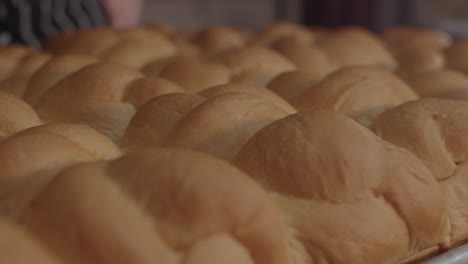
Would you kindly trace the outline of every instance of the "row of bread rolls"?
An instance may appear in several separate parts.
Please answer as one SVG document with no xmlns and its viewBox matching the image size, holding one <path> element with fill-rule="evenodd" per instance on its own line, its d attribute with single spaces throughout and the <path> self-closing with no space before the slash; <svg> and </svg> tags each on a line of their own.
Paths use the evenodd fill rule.
<svg viewBox="0 0 468 264">
<path fill-rule="evenodd" d="M 399 52 L 391 47 L 391 31 L 381 39 L 357 28 L 335 32 L 309 30 L 293 25 L 281 24 L 269 27 L 254 35 L 225 28 L 209 28 L 189 36 L 157 27 L 122 32 L 106 30 L 62 36 L 50 42 L 50 50 L 61 55 L 39 53 L 16 46 L 0 50 L 2 70 L 0 88 L 17 94 L 0 93 L 0 167 L 4 168 L 0 174 L 0 232 L 24 245 L 24 252 L 31 252 L 48 263 L 277 263 L 400 263 L 427 257 L 462 243 L 468 238 L 468 227 L 464 211 L 465 153 L 463 120 L 468 103 L 436 99 L 417 99 L 424 96 L 406 77 L 418 74 L 433 76 L 449 69 L 447 65 L 415 71 L 404 67 Z M 445 60 L 452 43 L 429 47 Z M 3 255 L 14 260 L 22 256 L 6 247 Z M 438 39 L 437 31 L 410 37 Z M 156 38 L 172 47 L 172 53 L 163 48 L 158 51 Z M 157 35 L 140 46 L 147 33 Z M 406 50 L 422 48 L 416 40 Z"/>
<path fill-rule="evenodd" d="M 406 41 L 404 29 L 387 32 L 381 39 L 364 30 L 352 28 L 334 32 L 311 30 L 288 24 L 276 24 L 253 35 L 227 28 L 217 27 L 204 29 L 192 35 L 176 33 L 169 30 L 148 28 L 120 31 L 104 29 L 57 37 L 49 51 L 65 55 L 54 57 L 46 54 L 30 52 L 15 47 L 3 50 L 5 54 L 15 54 L 17 63 L 9 63 L 1 87 L 16 94 L 32 105 L 43 108 L 43 118 L 58 121 L 85 122 L 93 117 L 85 117 L 87 113 L 101 107 L 104 115 L 110 119 L 114 110 L 127 119 L 108 121 L 112 124 L 90 124 L 117 139 L 121 137 L 131 115 L 148 99 L 169 92 L 180 92 L 197 93 L 214 86 L 230 83 L 239 83 L 268 87 L 288 101 L 299 110 L 316 108 L 314 98 L 328 97 L 332 100 L 317 107 L 344 113 L 368 125 L 373 117 L 386 108 L 415 98 L 416 94 L 403 84 L 393 80 L 393 88 L 386 85 L 377 85 L 370 80 L 364 80 L 371 70 L 352 70 L 348 67 L 379 66 L 386 69 L 391 69 L 408 83 L 419 96 L 454 98 L 463 96 L 468 79 L 461 73 L 445 67 L 445 62 L 434 68 L 424 69 L 424 59 L 402 56 L 423 71 L 407 70 L 408 66 L 401 59 L 397 65 L 396 59 L 401 51 L 395 51 L 391 47 Z M 73 87 L 88 85 L 94 91 L 97 82 L 110 82 L 104 78 L 111 78 L 115 84 L 119 83 L 124 93 L 131 89 L 134 98 L 124 98 L 115 91 L 110 92 L 88 93 L 73 104 L 65 104 L 69 111 L 55 111 L 63 106 L 55 98 L 56 90 L 79 89 L 54 87 L 60 82 L 74 82 Z M 411 34 L 415 44 L 400 48 L 412 54 L 416 51 L 435 52 L 441 55 L 451 43 L 449 37 L 434 31 Z M 339 99 L 355 92 L 352 83 L 355 78 L 362 78 L 362 82 L 368 82 L 368 98 L 362 98 L 366 92 L 360 92 L 356 99 L 363 109 L 350 109 Z M 156 80 L 139 80 L 147 78 L 131 68 L 143 71 L 148 76 L 155 76 L 172 82 L 160 81 L 156 88 L 141 84 L 156 83 Z M 378 88 L 379 92 L 389 94 L 376 99 L 372 106 L 367 106 L 376 86 L 384 86 Z M 153 37 L 164 40 L 164 46 L 173 46 L 170 53 L 151 41 Z M 127 59 L 119 60 L 120 56 L 136 58 L 143 56 L 140 65 L 129 64 Z M 183 48 L 190 45 L 199 48 L 199 54 L 186 55 Z M 214 45 L 217 52 L 203 53 L 204 49 L 209 49 L 207 43 Z M 101 105 L 103 99 L 119 102 L 111 105 Z M 113 53 L 110 57 L 101 56 L 99 51 Z M 396 79 L 382 70 L 385 79 Z M 87 43 L 98 51 L 76 43 Z M 103 59 L 105 66 L 93 66 Z M 44 98 L 50 88 L 55 91 Z M 63 96 L 62 101 L 75 101 Z M 81 83 L 81 79 L 97 80 Z M 135 90 L 130 86 L 146 86 Z M 127 78 L 132 79 L 136 84 L 128 82 Z M 89 102 L 99 98 L 99 103 Z M 330 85 L 340 88 L 328 89 Z M 185 46 L 179 47 L 180 42 L 184 42 Z M 232 34 L 238 37 L 227 38 Z M 151 55 L 158 52 L 164 55 Z M 78 99 L 83 96 L 72 95 Z M 237 43 L 229 46 L 230 41 Z M 123 48 L 111 48 L 116 45 Z M 116 75 L 123 78 L 112 78 Z"/>
<path fill-rule="evenodd" d="M 312 263 L 360 263 L 371 260 L 375 263 L 394 263 L 424 251 L 433 252 L 456 245 L 468 237 L 467 223 L 463 214 L 464 175 L 462 166 L 454 172 L 448 171 L 441 180 L 424 161 L 409 151 L 383 140 L 351 119 L 336 113 L 318 111 L 297 113 L 277 120 L 255 133 L 233 158 L 231 164 L 213 157 L 185 150 L 136 148 L 119 159 L 120 151 L 105 137 L 85 126 L 70 124 L 50 124 L 27 129 L 16 133 L 0 142 L 2 165 L 0 197 L 0 213 L 18 224 L 62 261 L 113 263 L 152 263 L 157 259 L 169 263 L 186 263 L 180 259 L 189 258 L 191 249 L 204 240 L 187 237 L 192 231 L 195 237 L 212 234 L 219 221 L 221 235 L 199 257 L 203 263 L 218 263 L 212 253 L 216 245 L 221 256 L 234 261 L 233 252 L 248 263 Z M 236 218 L 242 219 L 253 227 L 240 227 L 234 234 L 226 230 L 235 230 Z M 255 211 L 264 203 L 269 204 L 260 217 Z M 419 104 L 443 105 L 445 101 L 423 101 Z M 109 159 L 113 161 L 100 161 L 66 168 L 72 164 Z M 155 225 L 160 234 L 139 228 L 149 228 Z M 379 118 L 384 118 L 396 108 L 383 113 Z M 252 215 L 263 222 L 253 224 Z M 264 189 L 260 189 L 250 178 L 255 179 Z M 229 239 L 233 235 L 241 247 Z M 218 201 L 232 203 L 215 205 Z M 357 155 L 356 148 L 364 151 Z M 89 256 L 87 251 L 98 252 Z M 82 248 L 84 242 L 90 249 Z"/>
</svg>

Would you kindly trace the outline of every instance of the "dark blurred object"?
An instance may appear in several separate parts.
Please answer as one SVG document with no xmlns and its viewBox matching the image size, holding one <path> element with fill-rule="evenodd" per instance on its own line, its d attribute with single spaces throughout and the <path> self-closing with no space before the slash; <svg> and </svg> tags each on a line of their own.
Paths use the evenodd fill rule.
<svg viewBox="0 0 468 264">
<path fill-rule="evenodd" d="M 65 31 L 77 31 L 104 25 L 109 23 L 103 6 L 99 0 L 0 0 L 0 45 L 3 46 L 15 43 L 24 44 L 34 48 L 40 48 L 42 41 L 49 37 Z"/>
<path fill-rule="evenodd" d="M 306 25 L 312 25 L 335 28 L 347 26 L 359 26 L 374 30 L 381 30 L 398 25 L 413 23 L 413 19 L 415 2 L 410 0 L 303 0 L 303 20 Z"/>
<path fill-rule="evenodd" d="M 371 28 L 374 27 L 374 19 L 376 7 L 379 1 L 369 0 L 312 0 L 310 1 L 304 0 L 304 20 L 305 24 L 310 25 L 328 27 L 334 28 L 351 25 L 360 26 Z"/>
</svg>

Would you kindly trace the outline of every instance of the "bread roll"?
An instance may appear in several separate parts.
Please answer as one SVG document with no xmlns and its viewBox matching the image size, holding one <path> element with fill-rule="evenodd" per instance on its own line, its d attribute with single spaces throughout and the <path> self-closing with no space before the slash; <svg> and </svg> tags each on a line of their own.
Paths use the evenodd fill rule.
<svg viewBox="0 0 468 264">
<path fill-rule="evenodd" d="M 142 28 L 121 30 L 105 29 L 97 29 L 76 33 L 63 43 L 64 47 L 60 48 L 59 54 L 69 53 L 87 55 L 97 57 L 107 61 L 110 61 L 140 69 L 152 61 L 169 57 L 175 54 L 176 50 L 174 46 L 164 35 Z"/>
<path fill-rule="evenodd" d="M 468 195 L 463 189 L 468 185 L 468 178 L 466 162 L 468 155 L 468 137 L 464 135 L 468 134 L 468 124 L 459 121 L 468 118 L 468 103 L 457 101 L 434 99 L 422 99 L 417 101 L 404 104 L 381 114 L 375 121 L 372 128 L 379 136 L 386 140 L 409 150 L 420 158 L 431 170 L 434 176 L 440 183 L 448 200 L 451 227 L 450 232 L 450 242 L 451 246 L 467 241 L 468 233 L 466 215 L 468 211 L 464 204 Z"/>
<path fill-rule="evenodd" d="M 321 38 L 316 43 L 319 47 L 323 49 L 331 61 L 341 66 L 365 65 L 376 66 L 392 70 L 398 66 L 392 55 L 382 42 L 375 36 L 373 34 L 362 29 L 349 28 Z"/>
<path fill-rule="evenodd" d="M 455 43 L 449 48 L 446 51 L 447 67 L 457 70 L 466 74 L 468 74 L 468 64 L 466 58 L 467 58 L 468 50 L 468 40 L 460 40 Z"/>
<path fill-rule="evenodd" d="M 198 59 L 180 59 L 168 64 L 165 68 L 163 68 L 159 75 L 161 77 L 173 81 L 188 90 L 193 92 L 197 92 L 214 86 L 224 84 L 229 82 L 230 74 L 229 69 L 223 65 L 215 63 L 205 62 Z"/>
<path fill-rule="evenodd" d="M 124 145 L 128 147 L 141 146 L 162 146 L 168 136 L 181 119 L 190 112 L 193 108 L 206 101 L 206 98 L 198 95 L 182 93 L 174 93 L 172 94 L 163 95 L 149 101 L 138 110 L 131 120 L 125 133 L 124 139 Z"/>
<path fill-rule="evenodd" d="M 304 92 L 319 82 L 322 78 L 314 73 L 299 71 L 292 71 L 290 72 L 286 72 L 277 76 L 268 83 L 267 86 L 268 89 L 274 92 L 286 100 L 289 100 L 295 97 Z"/>
<path fill-rule="evenodd" d="M 202 29 L 194 34 L 192 38 L 192 42 L 202 49 L 202 52 L 206 54 L 211 55 L 233 49 L 240 48 L 244 46 L 246 41 L 246 36 L 239 32 L 233 29 L 227 27 L 217 26 L 210 26 Z"/>
<path fill-rule="evenodd" d="M 442 69 L 440 70 L 409 74 L 406 76 L 405 81 L 422 97 L 436 97 L 443 98 L 452 96 L 459 92 L 468 92 L 468 77 L 461 73 L 453 70 L 447 69 Z"/>
<path fill-rule="evenodd" d="M 96 131 L 86 126 L 76 124 L 56 123 L 33 127 L 14 134 L 0 142 L 0 166 L 2 169 L 0 172 L 0 193 L 7 185 L 6 183 L 21 181 L 25 177 L 32 173 L 49 169 L 59 169 L 74 163 L 104 159 L 111 159 L 120 155 L 120 151 L 118 147 L 108 139 Z"/>
<path fill-rule="evenodd" d="M 257 87 L 245 84 L 224 84 L 226 85 L 221 85 L 206 89 L 198 93 L 198 94 L 208 98 L 225 93 L 234 92 L 239 92 L 251 94 L 262 97 L 264 99 L 273 103 L 277 106 L 283 109 L 286 113 L 291 114 L 298 111 L 293 107 L 286 101 L 273 92 L 267 89 L 261 87 Z"/>
<path fill-rule="evenodd" d="M 198 153 L 181 150 L 139 150 L 114 161 L 93 163 L 75 166 L 60 173 L 35 197 L 19 219 L 30 233 L 39 240 L 64 263 L 169 263 L 183 263 L 198 264 L 205 263 L 274 264 L 287 263 L 284 235 L 278 214 L 266 193 L 242 172 L 226 162 Z"/>
<path fill-rule="evenodd" d="M 276 193 L 273 198 L 282 209 L 285 223 L 294 231 L 291 235 L 303 245 L 313 261 L 319 263 L 396 263 L 407 256 L 424 249 L 441 245 L 448 235 L 447 206 L 440 187 L 435 180 L 430 171 L 418 158 L 406 150 L 382 141 L 370 131 L 348 118 L 335 113 L 318 111 L 299 113 L 279 120 L 263 128 L 251 138 L 234 159 L 234 163 L 253 177 L 270 191 Z"/>
<path fill-rule="evenodd" d="M 414 71 L 416 73 L 440 70 L 444 68 L 446 63 L 445 55 L 440 51 L 428 49 L 420 49 L 416 50 L 401 51 L 396 57 L 398 61 L 399 67 L 398 71 L 400 72 L 407 73 L 407 75 L 411 75 Z"/>
<path fill-rule="evenodd" d="M 316 85 L 310 88 L 289 101 L 300 111 L 321 109 L 332 111 L 344 114 L 354 119 L 365 126 L 370 125 L 374 117 L 386 109 L 408 101 L 414 100 L 418 98 L 414 91 L 398 78 L 388 71 L 376 67 L 358 66 L 353 67 L 346 67 L 331 74 Z"/>
<path fill-rule="evenodd" d="M 221 63 L 228 67 L 230 69 L 233 82 L 240 82 L 260 86 L 264 85 L 277 75 L 285 72 L 294 70 L 296 68 L 292 62 L 276 52 L 270 49 L 262 47 L 247 47 L 245 48 L 237 49 L 224 52 L 215 57 L 214 61 Z"/>
<path fill-rule="evenodd" d="M 259 45 L 268 46 L 279 40 L 283 38 L 291 38 L 296 41 L 309 44 L 314 42 L 315 38 L 314 34 L 306 28 L 292 23 L 284 22 L 279 22 L 266 27 L 261 30 L 253 37 L 249 43 L 255 45 Z"/>
<path fill-rule="evenodd" d="M 398 54 L 401 52 L 423 50 L 431 50 L 440 51 L 447 48 L 452 45 L 453 41 L 450 35 L 442 31 L 437 30 L 425 29 L 419 29 L 408 27 L 397 27 L 384 32 L 383 36 L 383 40 L 388 44 L 393 53 Z"/>
<path fill-rule="evenodd" d="M 87 66 L 68 76 L 47 91 L 43 96 L 41 102 L 35 107 L 42 118 L 50 122 L 55 122 L 59 121 L 85 124 L 95 128 L 113 140 L 119 140 L 123 134 L 136 109 L 150 99 L 163 94 L 175 92 L 185 92 L 182 88 L 172 82 L 154 77 L 147 77 L 131 68 L 116 64 L 104 62 Z"/>
<path fill-rule="evenodd" d="M 167 24 L 163 24 L 159 23 L 160 24 L 149 24 L 142 26 L 146 29 L 165 36 L 171 38 L 175 36 L 177 36 L 178 32 L 176 30 L 173 26 Z"/>
<path fill-rule="evenodd" d="M 32 50 L 24 46 L 20 45 L 13 45 L 9 46 L 0 48 L 0 80 L 4 80 L 8 78 L 14 71 L 24 58 L 31 54 Z"/>
<path fill-rule="evenodd" d="M 81 55 L 64 55 L 60 56 L 55 56 L 52 58 L 37 71 L 31 78 L 24 96 L 24 100 L 33 106 L 35 106 L 39 103 L 43 96 L 47 91 L 61 80 L 70 74 L 79 70 L 86 66 L 97 63 L 99 61 L 92 57 Z"/>
<path fill-rule="evenodd" d="M 198 96 L 178 95 L 168 95 L 159 97 L 150 101 L 139 110 L 131 121 L 125 135 L 125 141 L 130 147 L 147 145 L 186 148 L 204 152 L 228 160 L 232 158 L 249 138 L 257 131 L 268 124 L 287 115 L 285 111 L 271 102 L 258 96 L 247 93 L 229 92 L 205 99 Z"/>
<path fill-rule="evenodd" d="M 25 56 L 18 62 L 16 67 L 8 74 L 10 75 L 0 82 L 0 89 L 9 92 L 23 98 L 31 78 L 34 74 L 39 69 L 50 59 L 50 55 L 43 53 L 38 53 L 32 52 Z"/>
<path fill-rule="evenodd" d="M 20 97 L 22 97 L 25 91 L 30 78 L 40 67 L 50 59 L 50 55 L 38 52 L 29 48 L 19 45 L 12 45 L 10 46 L 0 48 L 0 90 L 4 90 L 14 94 Z"/>
<path fill-rule="evenodd" d="M 413 35 L 415 34 L 416 29 L 408 26 L 396 26 L 398 27 L 393 27 L 388 29 L 383 32 L 381 36 L 383 40 L 387 43 L 391 45 L 391 44 L 402 43 Z"/>
<path fill-rule="evenodd" d="M 105 52 L 101 53 L 99 57 L 105 60 L 123 64 L 124 65 L 132 66 L 138 69 L 143 67 L 150 62 L 153 61 L 170 57 L 176 53 L 176 49 L 173 44 L 162 35 L 152 33 L 141 29 L 131 31 L 126 35 L 124 34 L 120 41 L 115 45 L 108 48 Z"/>
<path fill-rule="evenodd" d="M 325 76 L 338 68 L 338 66 L 329 59 L 327 54 L 323 50 L 318 47 L 314 45 L 305 43 L 301 43 L 292 39 L 288 38 L 284 38 L 279 41 L 275 42 L 271 47 L 283 55 L 290 60 L 296 65 L 297 69 L 305 72 L 309 72 L 320 77 L 321 78 Z"/>
<path fill-rule="evenodd" d="M 156 60 L 149 63 L 144 66 L 141 70 L 144 73 L 149 76 L 159 76 L 159 75 L 164 68 L 172 63 L 175 63 L 181 61 L 198 59 L 198 57 L 196 56 L 187 56 L 179 54 L 163 59 Z"/>
<path fill-rule="evenodd" d="M 35 240 L 20 228 L 9 221 L 0 217 L 0 258 L 3 263 L 26 264 L 34 263 L 41 264 L 56 264 L 60 263 L 51 254 L 46 251 L 45 247 Z"/>
<path fill-rule="evenodd" d="M 38 115 L 33 108 L 23 101 L 17 97 L 12 94 L 6 92 L 0 91 L 0 137 L 8 136 L 9 135 L 31 127 L 37 126 L 41 124 L 41 122 Z"/>
</svg>

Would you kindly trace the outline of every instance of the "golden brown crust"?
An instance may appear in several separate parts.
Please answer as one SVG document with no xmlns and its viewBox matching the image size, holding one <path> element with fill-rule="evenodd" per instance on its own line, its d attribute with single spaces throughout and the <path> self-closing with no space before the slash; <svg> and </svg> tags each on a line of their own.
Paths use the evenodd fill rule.
<svg viewBox="0 0 468 264">
<path fill-rule="evenodd" d="M 216 95 L 207 99 L 193 95 L 167 95 L 156 98 L 146 104 L 136 113 L 127 130 L 125 142 L 133 144 L 153 145 L 171 147 L 186 148 L 208 153 L 224 159 L 231 159 L 248 139 L 257 131 L 264 126 L 287 115 L 285 111 L 271 102 L 253 94 L 233 91 Z"/>
<path fill-rule="evenodd" d="M 457 70 L 464 73 L 468 73 L 468 64 L 466 61 L 466 54 L 468 54 L 468 40 L 460 40 L 455 43 L 449 48 L 446 51 L 447 67 Z"/>
<path fill-rule="evenodd" d="M 291 71 L 296 68 L 293 63 L 283 56 L 269 48 L 255 46 L 253 47 L 249 47 L 227 51 L 215 56 L 214 61 L 221 63 L 230 69 L 233 82 L 239 82 L 262 86 L 264 85 L 275 76 L 284 72 Z"/>
<path fill-rule="evenodd" d="M 33 75 L 46 63 L 50 60 L 50 55 L 43 53 L 37 53 L 31 52 L 30 54 L 22 58 L 21 60 L 12 72 L 10 72 L 9 76 L 0 83 L 0 89 L 14 94 L 20 97 L 23 97 L 27 89 L 29 83 Z"/>
<path fill-rule="evenodd" d="M 408 101 L 414 100 L 418 98 L 414 91 L 398 78 L 388 71 L 376 67 L 358 66 L 353 67 L 346 67 L 331 74 L 325 78 L 319 83 L 311 87 L 291 100 L 291 104 L 301 111 L 321 109 L 341 113 L 351 117 L 364 125 L 370 125 L 374 117 L 386 109 Z"/>
<path fill-rule="evenodd" d="M 196 92 L 215 86 L 228 83 L 230 78 L 230 73 L 228 68 L 221 64 L 215 63 L 205 62 L 198 59 L 189 59 L 185 58 L 176 60 L 170 63 L 160 71 L 159 75 L 160 77 L 173 81 L 189 91 Z"/>
<path fill-rule="evenodd" d="M 218 95 L 225 93 L 236 92 L 246 93 L 251 94 L 262 97 L 262 98 L 267 100 L 279 107 L 283 109 L 286 113 L 291 114 L 295 113 L 298 111 L 293 107 L 286 101 L 274 93 L 269 90 L 262 87 L 257 87 L 245 84 L 224 84 L 226 85 L 221 85 L 206 89 L 198 93 L 198 94 L 209 98 Z"/>
<path fill-rule="evenodd" d="M 422 50 L 429 50 L 440 51 L 445 49 L 452 45 L 453 41 L 450 35 L 442 31 L 434 30 L 411 28 L 413 27 L 397 27 L 386 31 L 383 33 L 382 38 L 387 43 L 394 54 L 398 54 L 402 52 Z"/>
<path fill-rule="evenodd" d="M 284 22 L 279 22 L 264 28 L 258 32 L 256 34 L 249 42 L 249 44 L 257 45 L 268 46 L 279 40 L 283 38 L 290 38 L 296 41 L 309 44 L 314 42 L 315 36 L 311 31 L 304 27 L 292 23 Z"/>
<path fill-rule="evenodd" d="M 338 65 L 337 65 L 329 59 L 327 54 L 320 48 L 312 44 L 302 43 L 289 38 L 284 38 L 272 44 L 272 48 L 279 52 L 290 60 L 296 65 L 297 69 L 305 72 L 309 72 L 322 78 L 323 77 L 337 69 L 338 69 Z"/>
<path fill-rule="evenodd" d="M 30 128 L 14 134 L 0 142 L 0 165 L 2 169 L 0 173 L 1 188 L 5 182 L 14 181 L 35 172 L 50 169 L 59 169 L 74 163 L 103 159 L 109 159 L 114 158 L 120 155 L 120 151 L 118 147 L 108 139 L 94 130 L 85 126 L 74 124 L 65 124 L 51 124 Z"/>
<path fill-rule="evenodd" d="M 432 97 L 447 98 L 460 92 L 468 92 L 468 77 L 460 72 L 454 70 L 446 69 L 442 69 L 440 70 L 432 71 L 408 74 L 405 75 L 405 81 L 422 97 Z M 453 99 L 457 99 L 455 96 Z"/>
<path fill-rule="evenodd" d="M 426 72 L 431 71 L 442 70 L 446 63 L 445 55 L 441 51 L 428 49 L 419 49 L 417 50 L 413 50 L 403 51 L 396 55 L 396 59 L 398 60 L 399 67 L 398 71 L 411 75 L 413 73 Z"/>
<path fill-rule="evenodd" d="M 38 115 L 32 107 L 14 95 L 6 92 L 0 91 L 0 136 L 6 136 L 20 131 L 31 127 L 40 125 L 41 123 Z"/>
<path fill-rule="evenodd" d="M 192 42 L 202 49 L 202 52 L 208 54 L 214 54 L 232 49 L 244 47 L 246 41 L 246 37 L 242 33 L 230 28 L 221 26 L 212 26 L 210 27 L 204 28 L 194 34 L 192 38 Z"/>
<path fill-rule="evenodd" d="M 36 107 L 39 114 L 42 118 L 50 122 L 74 122 L 88 125 L 97 129 L 113 140 L 119 140 L 123 134 L 130 120 L 137 108 L 152 98 L 164 94 L 185 91 L 172 82 L 154 77 L 146 77 L 141 73 L 129 67 L 117 64 L 101 62 L 86 66 L 64 78 L 54 86 L 48 89 Z"/>
<path fill-rule="evenodd" d="M 198 105 L 207 100 L 204 97 L 192 94 L 177 93 L 160 96 L 149 101 L 138 110 L 130 121 L 123 140 L 125 145 L 128 147 L 141 146 L 162 146 L 165 140 L 179 121 L 194 108 Z"/>
<path fill-rule="evenodd" d="M 319 47 L 324 50 L 327 55 L 332 61 L 340 66 L 367 65 L 376 66 L 391 70 L 395 69 L 398 65 L 392 55 L 382 42 L 373 34 L 362 29 L 351 28 L 339 31 L 321 38 L 316 43 Z"/>
<path fill-rule="evenodd" d="M 274 92 L 286 100 L 289 100 L 303 93 L 312 87 L 319 82 L 322 78 L 313 73 L 308 72 L 296 71 L 292 71 L 290 72 L 286 72 L 275 77 L 267 84 L 267 88 Z"/>
<path fill-rule="evenodd" d="M 34 106 L 38 104 L 42 98 L 42 97 L 47 91 L 61 80 L 70 74 L 84 67 L 98 62 L 96 59 L 88 56 L 80 55 L 65 55 L 61 56 L 55 56 L 42 67 L 32 76 L 24 96 L 26 102 Z"/>
<path fill-rule="evenodd" d="M 14 71 L 24 58 L 31 54 L 33 51 L 25 46 L 19 45 L 13 45 L 9 46 L 0 48 L 0 80 L 2 81 L 6 79 Z"/>
<path fill-rule="evenodd" d="M 138 68 L 142 68 L 151 61 L 169 57 L 175 54 L 176 50 L 173 44 L 162 34 L 158 34 L 157 32 L 142 28 L 138 28 L 122 30 L 117 30 L 102 28 L 76 33 L 60 41 L 59 54 L 78 54 L 96 57 L 121 64 Z"/>
</svg>

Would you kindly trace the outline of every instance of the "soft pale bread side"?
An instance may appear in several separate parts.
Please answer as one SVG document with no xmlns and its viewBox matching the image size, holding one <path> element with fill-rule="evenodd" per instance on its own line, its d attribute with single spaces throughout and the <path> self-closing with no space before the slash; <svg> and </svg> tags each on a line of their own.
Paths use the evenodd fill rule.
<svg viewBox="0 0 468 264">
<path fill-rule="evenodd" d="M 54 258 L 51 254 L 47 252 L 45 247 L 26 233 L 20 227 L 15 225 L 9 221 L 0 217 L 0 260 L 2 263 L 21 264 L 28 264 L 32 263 L 43 264 L 56 264 L 61 263 Z"/>
<path fill-rule="evenodd" d="M 205 263 L 278 264 L 287 262 L 283 229 L 277 211 L 266 193 L 251 179 L 238 169 L 228 163 L 203 154 L 182 150 L 158 149 L 136 151 L 111 162 L 99 162 L 75 166 L 58 173 L 46 187 L 32 199 L 30 206 L 26 207 L 18 221 L 29 220 L 23 223 L 27 231 L 40 241 L 55 255 L 65 263 L 142 263 L 183 263 L 200 264 Z"/>
<path fill-rule="evenodd" d="M 450 238 L 450 245 L 455 246 L 468 240 L 468 231 L 466 217 L 468 210 L 464 204 L 468 196 L 463 190 L 468 185 L 468 168 L 467 164 L 468 154 L 468 127 L 466 123 L 459 121 L 468 118 L 468 102 L 434 99 L 423 99 L 413 102 L 407 103 L 383 113 L 376 119 L 372 127 L 379 136 L 386 140 L 409 150 L 420 158 L 431 170 L 435 178 L 440 182 L 448 201 L 451 227 Z"/>
<path fill-rule="evenodd" d="M 335 113 L 318 111 L 295 114 L 275 122 L 259 131 L 241 150 L 233 162 L 272 192 L 278 193 L 273 198 L 282 209 L 285 223 L 291 226 L 292 234 L 307 250 L 313 260 L 319 263 L 394 263 L 423 249 L 444 243 L 449 233 L 449 227 L 447 207 L 442 191 L 428 168 L 415 156 L 408 151 L 383 141 L 369 130 L 350 119 Z"/>
</svg>

